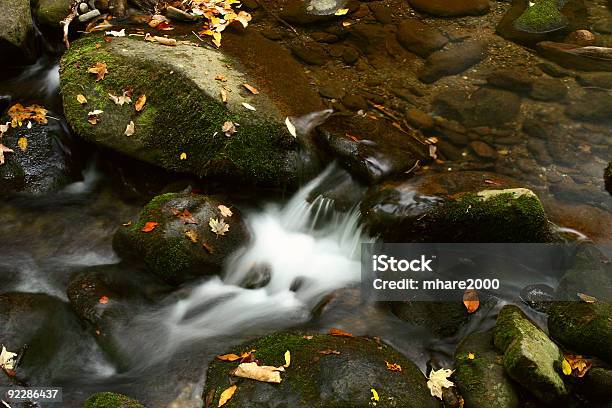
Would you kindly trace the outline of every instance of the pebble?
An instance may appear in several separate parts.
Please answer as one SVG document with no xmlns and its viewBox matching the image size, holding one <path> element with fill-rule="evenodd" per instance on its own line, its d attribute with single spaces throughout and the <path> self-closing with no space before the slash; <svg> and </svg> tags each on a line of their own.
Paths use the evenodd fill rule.
<svg viewBox="0 0 612 408">
<path fill-rule="evenodd" d="M 365 98 L 359 95 L 348 95 L 342 98 L 342 103 L 349 109 L 353 111 L 365 110 L 368 109 L 368 104 Z"/>
<path fill-rule="evenodd" d="M 88 7 L 87 3 L 84 2 L 79 4 L 78 9 L 80 14 L 84 14 L 88 12 L 89 10 L 89 5 Z"/>
<path fill-rule="evenodd" d="M 79 16 L 78 18 L 79 22 L 87 22 L 101 15 L 100 11 L 96 9 L 95 9 Z"/>
<path fill-rule="evenodd" d="M 389 24 L 393 21 L 392 17 L 393 15 L 390 7 L 389 7 L 382 2 L 374 2 L 369 4 L 369 7 L 374 16 L 380 23 L 385 24 Z"/>
<path fill-rule="evenodd" d="M 566 37 L 565 42 L 567 43 L 576 44 L 582 46 L 591 46 L 596 44 L 597 39 L 595 35 L 591 32 L 587 30 L 578 30 L 571 33 Z"/>
<path fill-rule="evenodd" d="M 343 51 L 341 56 L 343 61 L 348 64 L 351 65 L 355 63 L 356 63 L 360 56 L 359 51 L 352 47 L 345 47 Z"/>
<path fill-rule="evenodd" d="M 481 141 L 474 141 L 470 143 L 470 146 L 477 155 L 482 158 L 494 160 L 498 158 L 498 154 L 496 150 L 486 143 Z"/>
<path fill-rule="evenodd" d="M 428 130 L 432 129 L 435 125 L 433 118 L 428 114 L 420 109 L 414 108 L 409 108 L 406 112 L 406 121 L 417 129 Z"/>
</svg>

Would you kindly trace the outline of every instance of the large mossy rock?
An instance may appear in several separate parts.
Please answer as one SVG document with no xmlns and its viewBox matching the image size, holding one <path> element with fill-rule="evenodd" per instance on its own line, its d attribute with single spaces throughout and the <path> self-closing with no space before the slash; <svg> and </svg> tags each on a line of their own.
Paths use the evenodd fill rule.
<svg viewBox="0 0 612 408">
<path fill-rule="evenodd" d="M 579 353 L 597 356 L 612 364 L 612 303 L 597 302 L 593 303 L 577 302 L 559 302 L 552 306 L 549 313 L 548 326 L 551 337 L 570 349 Z"/>
<path fill-rule="evenodd" d="M 118 254 L 124 258 L 134 258 L 143 260 L 151 272 L 170 284 L 180 284 L 190 279 L 221 272 L 225 259 L 246 242 L 248 238 L 246 226 L 234 208 L 232 217 L 223 217 L 219 206 L 224 204 L 211 197 L 186 193 L 168 193 L 156 197 L 144 208 L 138 221 L 128 226 L 120 227 L 113 238 L 113 247 Z M 210 219 L 222 220 L 229 225 L 229 230 L 223 235 L 216 236 L 209 225 Z M 141 231 L 148 222 L 158 223 L 153 230 L 146 232 Z M 186 210 L 191 214 L 191 220 L 187 221 L 185 217 L 176 215 Z"/>
<path fill-rule="evenodd" d="M 49 28 L 59 30 L 60 28 L 60 22 L 67 17 L 71 10 L 71 0 L 38 0 L 35 12 L 36 19 L 39 24 L 49 27 Z"/>
<path fill-rule="evenodd" d="M 34 27 L 30 9 L 30 0 L 0 0 L 0 54 L 3 58 L 3 64 L 9 64 L 25 60 L 33 59 L 33 52 L 32 54 Z"/>
<path fill-rule="evenodd" d="M 82 408 L 146 408 L 146 407 L 130 397 L 124 395 L 111 392 L 102 392 L 91 395 L 85 402 Z"/>
<path fill-rule="evenodd" d="M 372 389 L 376 390 L 380 399 L 375 406 L 382 407 L 424 408 L 438 406 L 426 386 L 426 379 L 416 365 L 387 345 L 374 339 L 358 337 L 340 337 L 318 334 L 307 336 L 297 333 L 278 333 L 259 339 L 252 343 L 229 351 L 239 354 L 244 351 L 255 350 L 253 354 L 260 364 L 277 366 L 285 364 L 284 354 L 288 350 L 291 355 L 291 366 L 281 373 L 282 383 L 273 384 L 229 376 L 229 372 L 238 365 L 239 361 L 231 363 L 214 360 L 209 367 L 203 398 L 213 395 L 212 406 L 217 406 L 221 393 L 231 385 L 230 380 L 236 381 L 238 388 L 233 398 L 224 406 L 246 408 L 282 407 L 303 408 L 363 408 L 372 406 Z M 400 364 L 402 371 L 390 371 L 385 362 Z"/>
<path fill-rule="evenodd" d="M 466 407 L 475 408 L 517 408 L 521 406 L 519 396 L 512 381 L 505 372 L 502 362 L 502 357 L 496 349 L 493 343 L 493 331 L 471 333 L 460 343 L 455 352 L 455 371 L 454 375 L 455 383 L 464 399 Z M 474 358 L 469 358 L 472 353 Z"/>
<path fill-rule="evenodd" d="M 200 176 L 223 176 L 245 183 L 287 184 L 295 182 L 300 169 L 298 142 L 289 132 L 284 123 L 287 116 L 298 116 L 319 109 L 320 99 L 307 87 L 303 72 L 282 47 L 256 34 L 244 37 L 227 35 L 223 47 L 224 52 L 208 48 L 182 44 L 172 47 L 133 38 L 115 38 L 107 43 L 99 36 L 88 36 L 74 42 L 62 59 L 60 74 L 64 108 L 67 120 L 76 133 L 86 139 L 129 156 L 175 172 L 191 173 Z M 121 95 L 127 89 L 133 90 L 133 100 L 144 94 L 148 100 L 142 112 L 136 112 L 134 104 L 116 105 L 108 94 Z M 103 80 L 96 81 L 96 76 L 87 72 L 89 68 L 100 62 L 106 63 L 108 73 Z M 88 123 L 88 111 L 102 110 L 98 125 Z M 227 120 L 236 124 L 237 133 L 227 135 L 221 130 Z M 135 125 L 135 134 L 129 137 L 124 134 L 131 120 Z M 246 90 L 244 83 L 258 88 L 261 93 L 254 95 Z M 280 73 L 274 81 L 265 78 L 273 68 Z M 76 100 L 79 94 L 85 95 L 89 103 L 82 105 Z M 258 50 L 256 55 L 247 54 L 243 48 Z M 227 103 L 222 102 L 222 89 L 226 89 Z M 254 106 L 256 111 L 245 108 L 244 103 Z M 234 51 L 242 54 L 238 57 L 232 57 Z"/>
<path fill-rule="evenodd" d="M 441 173 L 426 174 L 403 181 L 387 182 L 370 188 L 362 203 L 361 210 L 368 230 L 388 242 L 549 242 L 552 238 L 549 223 L 541 203 L 537 196 L 530 190 L 522 188 L 511 188 L 517 185 L 516 181 L 488 173 L 465 171 L 445 174 Z M 486 184 L 487 179 L 501 180 L 505 190 L 492 190 L 490 185 Z"/>
<path fill-rule="evenodd" d="M 527 389 L 542 402 L 547 403 L 562 401 L 567 395 L 568 391 L 561 376 L 561 365 L 564 358 L 556 344 L 515 305 L 505 305 L 499 313 L 494 330 L 494 344 L 503 354 L 503 364 L 509 376 Z"/>
</svg>

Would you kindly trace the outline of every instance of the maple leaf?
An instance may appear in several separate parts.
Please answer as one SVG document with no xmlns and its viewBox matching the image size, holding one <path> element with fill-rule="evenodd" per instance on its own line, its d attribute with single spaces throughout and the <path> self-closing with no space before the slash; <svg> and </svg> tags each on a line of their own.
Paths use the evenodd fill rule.
<svg viewBox="0 0 612 408">
<path fill-rule="evenodd" d="M 566 361 L 569 366 L 569 371 L 566 365 L 562 364 L 563 371 L 565 375 L 571 374 L 576 377 L 581 378 L 585 376 L 592 366 L 592 361 L 584 358 L 582 355 L 577 355 L 566 353 L 564 356 L 564 364 Z"/>
<path fill-rule="evenodd" d="M 42 124 L 46 124 L 48 122 L 46 116 L 47 110 L 43 107 L 39 105 L 32 105 L 25 107 L 18 103 L 9 108 L 7 113 L 11 119 L 11 126 L 14 128 L 21 126 L 24 122 L 29 120 L 33 120 L 38 123 Z"/>
<path fill-rule="evenodd" d="M 145 224 L 141 230 L 143 232 L 147 233 L 153 231 L 159 224 L 156 222 L 151 221 L 146 223 Z"/>
<path fill-rule="evenodd" d="M 135 108 L 137 112 L 141 112 L 144 107 L 147 99 L 145 94 L 143 94 L 139 96 L 135 104 Z"/>
<path fill-rule="evenodd" d="M 88 69 L 88 72 L 96 75 L 96 81 L 100 81 L 104 79 L 106 74 L 108 74 L 108 71 L 107 66 L 105 62 L 98 62 Z"/>
<path fill-rule="evenodd" d="M 218 407 L 221 407 L 227 403 L 233 396 L 237 388 L 237 386 L 236 385 L 232 385 L 226 389 L 221 393 L 218 405 Z"/>
<path fill-rule="evenodd" d="M 401 372 L 402 370 L 402 366 L 396 363 L 390 363 L 387 361 L 385 361 L 386 365 L 388 370 L 393 371 Z"/>
<path fill-rule="evenodd" d="M 227 206 L 223 205 L 219 205 L 218 208 L 220 210 L 222 217 L 230 218 L 233 214 L 233 212 Z"/>
<path fill-rule="evenodd" d="M 442 393 L 444 388 L 448 388 L 454 386 L 454 383 L 447 378 L 453 373 L 453 370 L 447 369 L 440 369 L 438 370 L 432 370 L 429 375 L 427 383 L 427 387 L 430 389 L 431 395 L 436 397 L 442 400 Z"/>
<path fill-rule="evenodd" d="M 3 368 L 7 370 L 14 370 L 14 365 L 15 363 L 14 358 L 17 357 L 17 354 L 6 350 L 5 346 L 3 344 L 0 354 L 0 368 Z"/>
<path fill-rule="evenodd" d="M 210 218 L 209 223 L 209 225 L 213 233 L 214 233 L 218 236 L 222 236 L 226 234 L 225 233 L 229 231 L 229 224 L 225 223 L 223 219 L 219 220 L 215 218 Z"/>
<path fill-rule="evenodd" d="M 196 230 L 189 230 L 185 232 L 185 235 L 191 242 L 196 243 L 198 242 L 199 238 Z"/>
</svg>

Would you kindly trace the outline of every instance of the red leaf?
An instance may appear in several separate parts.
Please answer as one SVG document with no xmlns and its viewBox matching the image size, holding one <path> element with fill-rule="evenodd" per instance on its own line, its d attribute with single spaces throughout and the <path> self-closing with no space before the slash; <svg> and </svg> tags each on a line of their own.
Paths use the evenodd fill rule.
<svg viewBox="0 0 612 408">
<path fill-rule="evenodd" d="M 158 224 L 157 222 L 149 221 L 151 222 L 147 222 L 141 230 L 141 231 L 146 233 L 150 232 L 154 230 Z"/>
</svg>

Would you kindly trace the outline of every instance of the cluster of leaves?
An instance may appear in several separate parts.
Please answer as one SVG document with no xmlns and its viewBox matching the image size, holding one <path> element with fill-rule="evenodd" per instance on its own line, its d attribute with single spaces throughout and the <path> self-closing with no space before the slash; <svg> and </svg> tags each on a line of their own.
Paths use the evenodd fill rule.
<svg viewBox="0 0 612 408">
<path fill-rule="evenodd" d="M 235 8 L 239 8 L 241 4 L 239 0 L 193 0 L 191 3 L 191 13 L 203 18 L 207 21 L 199 34 L 212 37 L 212 41 L 217 47 L 221 47 L 222 32 L 231 24 L 238 21 L 245 29 L 252 18 L 248 12 L 241 10 L 236 12 Z"/>
<path fill-rule="evenodd" d="M 5 163 L 4 153 L 14 153 L 14 151 L 2 144 L 2 136 L 11 128 L 17 128 L 26 125 L 29 130 L 32 126 L 32 121 L 41 124 L 46 124 L 48 123 L 46 115 L 48 111 L 44 107 L 37 105 L 24 106 L 18 103 L 9 108 L 7 113 L 11 120 L 8 122 L 0 126 L 0 166 Z M 23 151 L 27 150 L 28 143 L 27 138 L 21 137 L 18 141 L 19 148 Z"/>
</svg>

